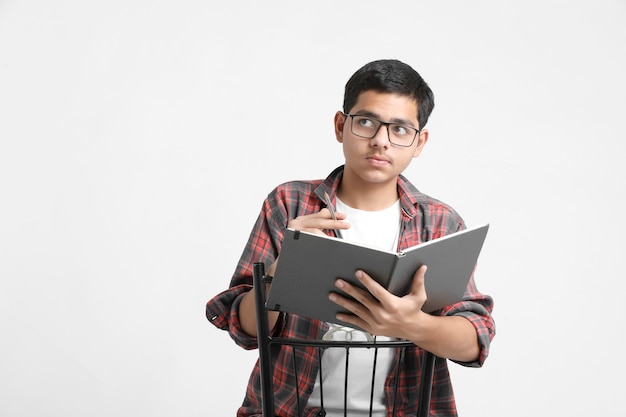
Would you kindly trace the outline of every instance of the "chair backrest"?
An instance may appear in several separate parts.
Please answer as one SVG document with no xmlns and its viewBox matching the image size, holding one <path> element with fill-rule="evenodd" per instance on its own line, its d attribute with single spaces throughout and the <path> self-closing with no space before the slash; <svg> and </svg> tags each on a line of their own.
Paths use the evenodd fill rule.
<svg viewBox="0 0 626 417">
<path fill-rule="evenodd" d="M 375 348 L 395 348 L 404 349 L 413 346 L 411 342 L 403 341 L 368 341 L 364 342 L 358 341 L 335 341 L 277 338 L 271 336 L 268 323 L 265 292 L 265 285 L 267 281 L 264 276 L 264 263 L 259 262 L 254 264 L 253 271 L 253 281 L 255 296 L 257 319 L 259 358 L 263 412 L 263 417 L 274 417 L 273 363 L 271 359 L 271 350 L 273 346 L 289 345 L 293 347 L 292 351 L 294 356 L 294 372 L 298 372 L 295 366 L 296 348 L 309 348 L 314 347 L 318 349 L 318 357 L 321 357 L 324 350 L 330 347 L 340 347 L 346 349 L 347 354 L 351 349 Z M 429 413 L 431 389 L 436 356 L 427 351 L 422 365 L 421 380 L 415 382 L 419 383 L 419 394 L 417 400 L 418 417 L 426 417 Z M 346 378 L 344 382 L 344 415 L 347 402 L 348 377 L 346 372 Z M 298 415 L 303 415 L 300 406 L 300 401 L 296 401 L 298 409 Z M 323 407 L 323 389 L 321 389 L 321 399 Z M 346 367 L 350 356 L 346 354 Z M 370 394 L 370 416 L 372 397 Z M 398 356 L 402 360 L 403 354 Z M 322 373 L 320 360 L 319 365 Z M 296 391 L 299 398 L 300 393 Z"/>
</svg>

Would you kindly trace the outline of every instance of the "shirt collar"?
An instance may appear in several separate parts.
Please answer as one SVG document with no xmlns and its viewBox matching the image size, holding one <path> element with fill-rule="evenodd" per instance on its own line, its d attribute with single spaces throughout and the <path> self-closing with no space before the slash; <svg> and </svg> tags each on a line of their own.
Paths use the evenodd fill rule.
<svg viewBox="0 0 626 417">
<path fill-rule="evenodd" d="M 415 217 L 418 212 L 419 203 L 424 201 L 426 197 L 403 175 L 399 175 L 398 180 L 398 189 L 402 211 L 406 215 L 411 218 Z M 343 174 L 344 164 L 333 170 L 328 176 L 315 190 L 316 195 L 323 201 L 325 191 L 329 195 L 334 205 L 337 190 Z"/>
</svg>

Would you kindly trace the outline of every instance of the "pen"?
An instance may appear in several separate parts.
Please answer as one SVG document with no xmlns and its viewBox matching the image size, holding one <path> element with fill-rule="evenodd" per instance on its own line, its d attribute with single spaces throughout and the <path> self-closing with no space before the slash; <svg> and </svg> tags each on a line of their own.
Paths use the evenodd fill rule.
<svg viewBox="0 0 626 417">
<path fill-rule="evenodd" d="M 324 192 L 324 197 L 327 207 L 329 210 L 333 219 L 333 220 L 337 220 L 334 208 L 331 202 L 331 200 L 327 192 Z M 342 238 L 341 231 L 338 229 L 334 229 L 335 233 L 337 237 Z"/>
</svg>

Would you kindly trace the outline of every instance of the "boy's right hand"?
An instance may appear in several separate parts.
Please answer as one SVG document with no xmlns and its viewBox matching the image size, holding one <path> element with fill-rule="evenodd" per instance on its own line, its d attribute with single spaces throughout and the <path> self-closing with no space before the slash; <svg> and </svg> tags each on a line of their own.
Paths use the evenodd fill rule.
<svg viewBox="0 0 626 417">
<path fill-rule="evenodd" d="M 322 234 L 326 234 L 323 230 L 344 230 L 350 228 L 350 223 L 342 220 L 346 219 L 346 214 L 337 212 L 335 213 L 337 220 L 333 220 L 331 213 L 326 207 L 319 211 L 319 212 L 307 215 L 299 216 L 294 219 L 289 220 L 288 227 L 294 229 L 311 233 Z"/>
</svg>

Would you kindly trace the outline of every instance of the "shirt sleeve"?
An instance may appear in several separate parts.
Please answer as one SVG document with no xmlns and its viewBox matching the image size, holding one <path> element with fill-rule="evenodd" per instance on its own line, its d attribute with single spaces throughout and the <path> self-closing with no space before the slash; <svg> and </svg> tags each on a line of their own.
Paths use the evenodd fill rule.
<svg viewBox="0 0 626 417">
<path fill-rule="evenodd" d="M 492 316 L 493 304 L 493 300 L 490 296 L 480 293 L 476 287 L 473 274 L 470 278 L 467 289 L 462 301 L 447 307 L 442 310 L 441 315 L 449 316 L 453 315 L 462 316 L 469 320 L 476 330 L 480 351 L 478 359 L 472 362 L 453 361 L 467 367 L 481 367 L 484 363 L 489 353 L 490 344 L 495 335 L 495 323 Z"/>
<path fill-rule="evenodd" d="M 454 361 L 461 365 L 469 367 L 481 367 L 487 358 L 489 353 L 490 344 L 495 335 L 495 323 L 492 316 L 493 304 L 493 299 L 488 295 L 481 293 L 476 286 L 473 273 L 470 278 L 464 295 L 462 301 L 446 307 L 441 310 L 440 314 L 447 316 L 455 315 L 462 316 L 469 320 L 475 328 L 478 340 L 480 351 L 478 359 L 472 362 L 466 362 Z M 466 229 L 465 223 L 458 213 L 448 206 L 444 205 L 439 205 L 436 210 L 432 209 L 433 217 L 431 221 L 435 226 L 432 228 L 433 233 L 427 240 L 433 239 Z M 442 206 L 446 210 L 441 210 Z"/>
<path fill-rule="evenodd" d="M 218 328 L 229 332 L 230 336 L 237 344 L 245 349 L 253 349 L 257 347 L 257 339 L 244 332 L 241 326 L 238 312 L 241 301 L 246 294 L 253 289 L 253 281 L 252 277 L 254 263 L 261 262 L 265 264 L 266 268 L 277 258 L 289 217 L 288 211 L 284 203 L 285 192 L 283 188 L 277 187 L 266 198 L 230 282 L 229 288 L 217 295 L 207 302 L 206 309 L 206 318 Z M 279 333 L 281 325 L 280 319 L 273 331 Z"/>
</svg>

